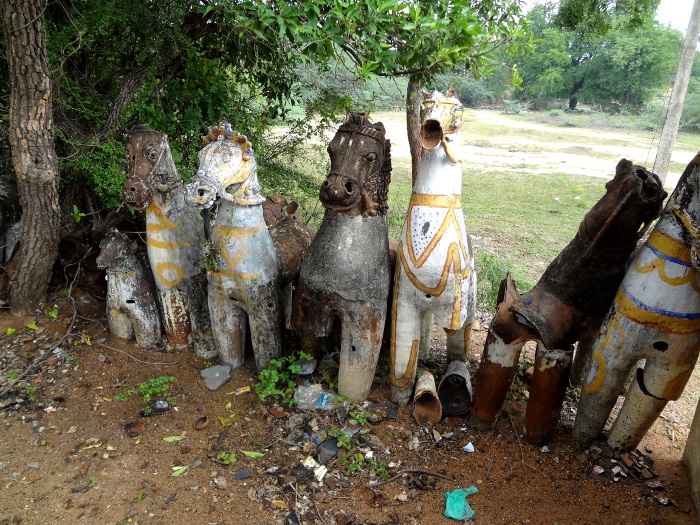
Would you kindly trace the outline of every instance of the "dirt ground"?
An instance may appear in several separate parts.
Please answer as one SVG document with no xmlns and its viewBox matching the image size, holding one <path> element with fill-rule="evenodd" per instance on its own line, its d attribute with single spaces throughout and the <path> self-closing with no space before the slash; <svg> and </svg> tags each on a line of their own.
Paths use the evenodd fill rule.
<svg viewBox="0 0 700 525">
<path fill-rule="evenodd" d="M 375 466 L 384 460 L 390 481 L 373 488 L 367 485 L 380 479 L 366 459 L 358 471 L 347 475 L 348 465 L 337 457 L 328 463 L 328 472 L 320 483 L 300 464 L 310 453 L 315 459 L 330 430 L 343 427 L 334 412 L 297 410 L 262 403 L 253 391 L 235 394 L 257 382 L 252 358 L 217 392 L 206 389 L 199 373 L 207 365 L 187 351 L 146 351 L 109 335 L 99 301 L 89 301 L 66 336 L 72 314 L 68 304 L 61 307 L 56 320 L 45 314 L 23 319 L 0 315 L 0 332 L 16 326 L 15 334 L 3 337 L 0 349 L 0 385 L 7 386 L 12 370 L 29 371 L 22 381 L 36 390 L 12 389 L 0 402 L 0 523 L 69 523 L 292 524 L 444 524 L 456 521 L 443 516 L 446 492 L 475 485 L 479 492 L 467 498 L 475 513 L 469 524 L 583 524 L 616 523 L 662 525 L 697 523 L 681 458 L 688 428 L 668 418 L 659 420 L 638 448 L 639 469 L 631 468 L 629 477 L 613 476 L 616 457 L 600 442 L 585 450 L 573 441 L 570 432 L 576 407 L 568 401 L 548 449 L 530 446 L 521 437 L 527 374 L 513 388 L 513 401 L 508 401 L 493 431 L 472 431 L 460 417 L 442 421 L 430 430 L 415 423 L 410 408 L 401 408 L 392 420 L 388 386 L 378 372 L 370 398 L 360 410 L 378 419 L 363 426 L 362 445 L 355 454 L 372 452 Z M 127 387 L 160 376 L 176 377 L 171 390 L 177 405 L 163 414 L 140 417 L 144 404 L 137 394 L 122 402 L 114 398 Z M 483 319 L 474 334 L 469 368 L 475 373 L 488 319 Z M 432 346 L 437 357 L 422 365 L 438 373 L 444 363 L 442 334 L 434 330 Z M 237 461 L 226 466 L 218 457 L 221 452 L 236 454 Z M 194 423 L 206 414 L 211 424 L 203 430 L 194 429 Z M 471 443 L 476 451 L 469 453 L 462 448 Z M 37 329 L 21 328 L 36 320 Z M 650 480 L 639 474 L 647 466 Z M 378 371 L 383 371 L 387 359 L 383 356 Z M 688 388 L 698 389 L 696 378 Z"/>
<path fill-rule="evenodd" d="M 616 456 L 600 441 L 584 449 L 571 438 L 577 392 L 569 392 L 560 422 L 547 448 L 534 447 L 522 440 L 522 426 L 529 373 L 524 365 L 493 431 L 471 430 L 461 417 L 445 419 L 432 428 L 420 427 L 408 407 L 393 411 L 384 374 L 388 358 L 382 355 L 369 400 L 352 410 L 366 416 L 350 460 L 342 461 L 343 450 L 327 462 L 328 471 L 320 482 L 301 462 L 332 449 L 329 433 L 355 428 L 332 411 L 307 411 L 261 402 L 255 392 L 256 375 L 252 355 L 220 390 L 208 391 L 199 373 L 209 365 L 186 350 L 147 351 L 110 335 L 106 327 L 103 294 L 80 286 L 67 298 L 57 292 L 46 309 L 22 320 L 0 312 L 0 335 L 14 329 L 11 335 L 0 336 L 0 524 L 88 523 L 93 524 L 278 524 L 333 525 L 448 524 L 456 521 L 444 516 L 446 493 L 473 486 L 479 491 L 467 498 L 475 514 L 467 523 L 552 525 L 617 523 L 652 525 L 681 525 L 698 523 L 681 457 L 700 390 L 698 374 L 693 375 L 682 399 L 670 404 L 632 456 Z M 176 404 L 163 414 L 140 416 L 145 405 L 138 394 L 121 401 L 116 396 L 144 381 L 163 376 L 176 378 L 170 389 Z M 474 381 L 490 315 L 483 310 L 473 335 L 469 364 Z M 444 334 L 434 329 L 431 347 L 434 356 L 420 365 L 435 372 L 438 382 L 444 366 Z M 467 142 L 487 165 L 510 148 L 506 140 L 493 152 Z M 614 474 L 614 467 L 626 464 L 629 475 Z M 209 423 L 203 430 L 193 426 L 206 415 Z M 523 163 L 525 153 L 515 153 L 514 163 Z M 531 350 L 522 357 L 523 365 L 533 360 Z M 289 345 L 295 342 L 293 334 L 287 334 Z M 495 120 L 494 113 L 479 117 Z"/>
</svg>

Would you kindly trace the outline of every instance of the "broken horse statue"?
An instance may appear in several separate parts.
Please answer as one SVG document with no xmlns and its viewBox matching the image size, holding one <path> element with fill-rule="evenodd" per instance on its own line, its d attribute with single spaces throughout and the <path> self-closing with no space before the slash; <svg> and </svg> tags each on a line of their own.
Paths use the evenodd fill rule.
<svg viewBox="0 0 700 525">
<path fill-rule="evenodd" d="M 700 349 L 700 280 L 698 276 L 700 265 L 700 153 L 685 169 L 659 221 L 629 267 L 617 292 L 595 344 L 591 361 L 585 375 L 583 389 L 573 432 L 574 438 L 583 443 L 588 443 L 600 434 L 631 370 L 642 359 L 647 360 L 643 368 L 638 368 L 623 405 L 608 435 L 608 444 L 616 450 L 634 449 L 670 400 L 679 398 L 694 369 Z"/>
<path fill-rule="evenodd" d="M 329 335 L 336 318 L 340 320 L 342 333 L 338 385 L 338 393 L 353 401 L 360 401 L 370 393 L 381 346 L 391 278 L 390 271 L 387 217 L 387 196 L 391 173 L 390 142 L 381 123 L 370 124 L 364 113 L 352 112 L 348 121 L 339 128 L 328 148 L 332 169 L 320 189 L 320 200 L 326 209 L 323 221 L 303 261 L 292 314 L 292 325 L 297 332 L 304 336 L 323 337 Z"/>
<path fill-rule="evenodd" d="M 130 175 L 124 185 L 123 194 L 124 203 L 146 213 L 146 238 L 148 257 L 156 285 L 163 323 L 168 340 L 175 347 L 194 345 L 195 353 L 206 360 L 216 355 L 206 301 L 206 278 L 202 264 L 204 231 L 203 222 L 197 211 L 185 204 L 183 183 L 174 164 L 166 135 L 152 130 L 149 126 L 142 124 L 135 127 L 129 132 L 126 153 Z"/>
<path fill-rule="evenodd" d="M 606 184 L 606 193 L 585 216 L 575 237 L 550 264 L 537 284 L 531 291 L 520 296 L 508 277 L 502 286 L 496 314 L 490 326 L 478 373 L 470 421 L 475 428 L 489 428 L 494 425 L 515 374 L 522 344 L 528 340 L 538 340 L 532 381 L 525 415 L 524 436 L 528 442 L 538 445 L 547 443 L 558 419 L 569 379 L 574 343 L 582 339 L 596 336 L 606 312 L 624 275 L 628 258 L 651 223 L 659 216 L 666 193 L 656 175 L 623 158 L 617 165 L 614 178 Z"/>
<path fill-rule="evenodd" d="M 98 268 L 106 270 L 107 288 L 107 316 L 110 332 L 116 336 L 126 340 L 135 335 L 136 344 L 144 348 L 154 348 L 159 344 L 161 335 L 161 323 L 155 296 L 153 280 L 144 255 L 137 252 L 136 242 L 124 234 L 112 229 L 100 243 L 101 252 L 96 261 Z"/>
<path fill-rule="evenodd" d="M 281 356 L 282 314 L 280 287 L 280 262 L 263 216 L 262 204 L 266 199 L 261 195 L 257 175 L 257 166 L 251 145 L 244 136 L 232 130 L 230 123 L 220 123 L 218 127 L 209 128 L 208 135 L 203 138 L 204 146 L 199 153 L 199 169 L 186 188 L 186 202 L 201 209 L 208 209 L 219 203 L 211 240 L 213 248 L 208 266 L 208 301 L 215 341 L 221 362 L 233 368 L 241 367 L 245 361 L 246 318 L 250 324 L 252 345 L 258 370 L 266 369 L 270 360 Z"/>
<path fill-rule="evenodd" d="M 471 242 L 465 227 L 461 202 L 462 168 L 455 150 L 455 142 L 462 123 L 462 104 L 453 96 L 445 96 L 435 91 L 423 103 L 421 113 L 422 154 L 403 228 L 399 238 L 398 256 L 394 280 L 391 337 L 391 368 L 392 400 L 402 406 L 408 404 L 413 391 L 421 337 L 421 322 L 427 312 L 431 312 L 436 323 L 444 328 L 448 335 L 448 360 L 464 360 L 469 350 L 469 343 L 476 302 L 476 276 Z"/>
</svg>

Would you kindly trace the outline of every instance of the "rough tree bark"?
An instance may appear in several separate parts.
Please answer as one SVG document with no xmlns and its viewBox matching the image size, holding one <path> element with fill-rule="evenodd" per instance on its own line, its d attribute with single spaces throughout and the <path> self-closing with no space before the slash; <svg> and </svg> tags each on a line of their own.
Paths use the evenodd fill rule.
<svg viewBox="0 0 700 525">
<path fill-rule="evenodd" d="M 57 172 L 57 159 L 54 146 L 53 135 L 51 79 L 46 51 L 46 36 L 43 18 L 44 0 L 1 0 L 0 7 L 5 38 L 10 84 L 10 122 L 9 129 L 13 163 L 17 178 L 20 204 L 22 209 L 22 233 L 19 249 L 13 258 L 9 275 L 11 312 L 15 315 L 23 315 L 35 309 L 45 298 L 52 268 L 57 255 L 59 234 L 59 218 Z"/>
<path fill-rule="evenodd" d="M 420 106 L 422 99 L 421 84 L 418 79 L 418 77 L 410 76 L 407 88 L 406 103 L 406 110 L 407 132 L 412 164 L 412 182 L 415 182 L 421 151 L 421 145 L 420 130 L 421 126 L 420 113 Z"/>
</svg>

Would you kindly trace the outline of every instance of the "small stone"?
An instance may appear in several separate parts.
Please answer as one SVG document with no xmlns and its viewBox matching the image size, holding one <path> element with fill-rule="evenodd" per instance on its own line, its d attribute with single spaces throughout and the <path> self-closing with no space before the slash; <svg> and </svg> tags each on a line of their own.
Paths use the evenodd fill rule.
<svg viewBox="0 0 700 525">
<path fill-rule="evenodd" d="M 136 422 L 131 422 L 124 425 L 125 430 L 130 437 L 135 437 L 141 434 L 145 429 L 144 423 L 139 421 L 134 421 Z"/>
<path fill-rule="evenodd" d="M 190 466 L 190 468 L 193 469 L 200 468 L 204 466 L 204 464 L 200 459 L 196 459 Z"/>
<path fill-rule="evenodd" d="M 596 474 L 600 475 L 604 473 L 605 471 L 606 470 L 602 467 L 598 465 L 595 465 L 593 468 L 593 472 Z"/>
<path fill-rule="evenodd" d="M 338 453 L 338 439 L 331 439 L 322 442 L 318 448 L 318 459 L 319 463 L 323 465 L 327 465 L 330 461 L 336 457 Z"/>
<path fill-rule="evenodd" d="M 34 469 L 38 469 L 40 468 L 40 464 L 37 462 L 30 462 L 26 464 L 28 467 Z"/>
<path fill-rule="evenodd" d="M 630 456 L 630 455 L 626 453 L 620 455 L 620 458 L 625 465 L 628 468 L 634 465 L 634 461 Z"/>
<path fill-rule="evenodd" d="M 227 483 L 226 479 L 222 476 L 223 477 L 218 477 L 213 479 L 214 484 L 218 487 L 222 489 L 226 489 L 227 487 Z"/>
<path fill-rule="evenodd" d="M 662 482 L 658 480 L 650 480 L 645 482 L 645 485 L 650 488 L 650 489 L 655 491 L 662 490 L 665 488 L 663 482 Z"/>
<path fill-rule="evenodd" d="M 668 506 L 670 502 L 669 498 L 664 495 L 665 494 L 659 493 L 653 493 L 652 495 L 653 499 L 657 501 L 657 503 L 662 504 L 660 505 Z"/>
<path fill-rule="evenodd" d="M 215 391 L 228 382 L 231 378 L 230 374 L 231 366 L 216 365 L 205 369 L 200 372 L 201 377 L 205 380 L 205 386 L 210 390 Z"/>
<path fill-rule="evenodd" d="M 235 473 L 234 477 L 236 480 L 240 480 L 248 478 L 252 476 L 252 475 L 247 469 L 243 469 Z"/>
<path fill-rule="evenodd" d="M 641 472 L 642 476 L 646 479 L 650 479 L 654 477 L 655 476 L 648 468 L 644 468 Z"/>
<path fill-rule="evenodd" d="M 324 480 L 327 486 L 330 490 L 336 490 L 337 488 L 337 483 L 335 478 L 331 476 L 327 476 Z"/>
</svg>

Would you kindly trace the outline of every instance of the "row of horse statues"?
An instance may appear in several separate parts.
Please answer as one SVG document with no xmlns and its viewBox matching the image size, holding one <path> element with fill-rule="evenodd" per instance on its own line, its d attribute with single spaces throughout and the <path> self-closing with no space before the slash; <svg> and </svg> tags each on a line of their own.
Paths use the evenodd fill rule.
<svg viewBox="0 0 700 525">
<path fill-rule="evenodd" d="M 114 231 L 103 241 L 99 264 L 107 270 L 109 285 L 108 316 L 111 331 L 122 338 L 135 333 L 137 344 L 151 348 L 159 342 L 161 321 L 169 344 L 193 347 L 196 355 L 236 368 L 244 363 L 247 325 L 258 370 L 282 353 L 285 323 L 303 337 L 327 337 L 338 319 L 341 329 L 338 393 L 356 402 L 369 396 L 386 330 L 390 355 L 391 398 L 402 407 L 411 402 L 419 358 L 425 355 L 433 320 L 446 331 L 448 361 L 466 361 L 476 306 L 476 277 L 473 248 L 464 223 L 461 199 L 462 165 L 457 144 L 464 110 L 454 94 L 434 92 L 425 97 L 421 113 L 422 153 L 399 241 L 389 242 L 387 219 L 387 198 L 391 174 L 390 142 L 381 123 L 371 123 L 364 113 L 353 112 L 329 143 L 330 171 L 319 192 L 325 210 L 320 229 L 315 234 L 292 212 L 277 222 L 267 221 L 251 143 L 226 123 L 210 128 L 200 151 L 198 172 L 184 185 L 173 161 L 166 136 L 141 124 L 130 131 L 126 151 L 130 175 L 124 187 L 124 202 L 145 212 L 148 262 L 139 256 L 131 239 Z M 598 438 L 631 370 L 643 359 L 607 440 L 616 449 L 634 449 L 669 400 L 679 399 L 694 367 L 700 350 L 700 248 L 700 153 L 688 166 L 664 208 L 665 191 L 657 175 L 623 158 L 602 197 L 585 216 L 575 237 L 550 265 L 532 291 L 520 295 L 509 276 L 502 282 L 496 312 L 489 328 L 471 400 L 470 425 L 484 429 L 494 427 L 516 373 L 520 352 L 526 341 L 537 341 L 534 371 L 524 421 L 524 437 L 535 445 L 549 442 L 572 377 L 583 385 L 573 434 L 582 443 Z M 217 209 L 213 226 L 203 219 L 214 205 Z M 656 218 L 656 226 L 638 247 Z"/>
</svg>

